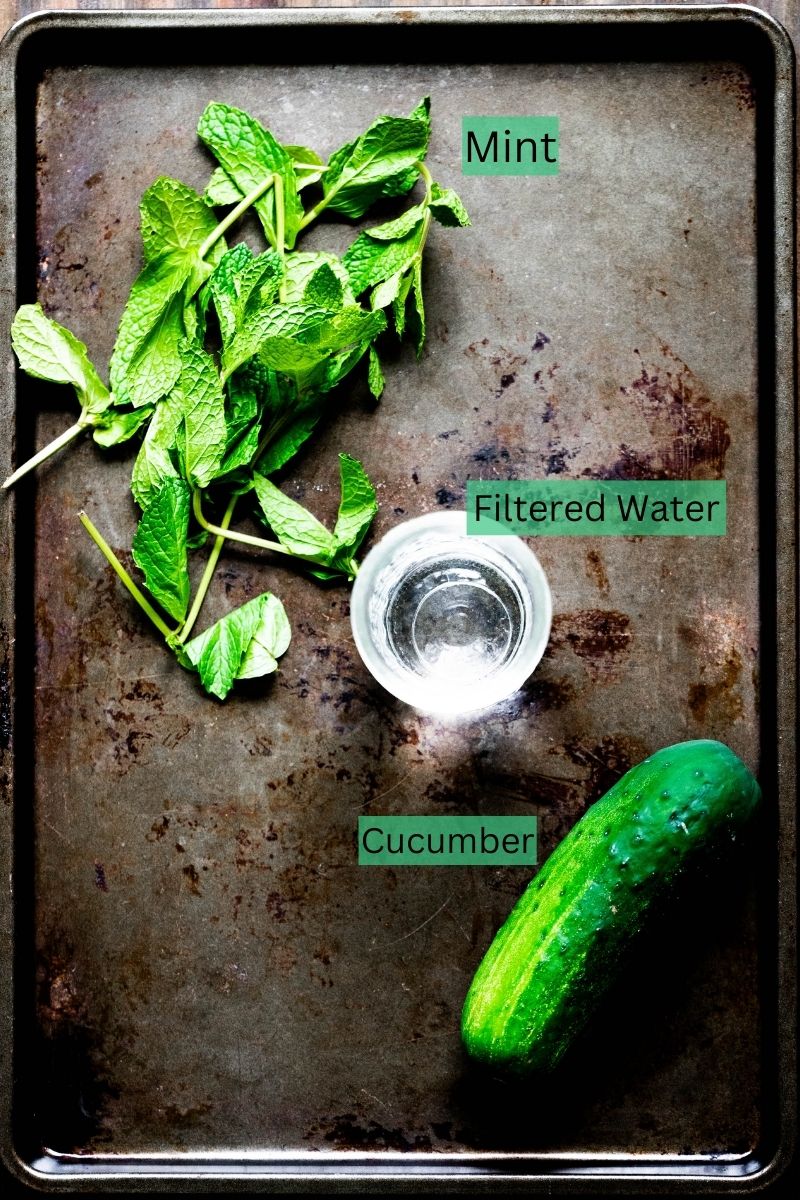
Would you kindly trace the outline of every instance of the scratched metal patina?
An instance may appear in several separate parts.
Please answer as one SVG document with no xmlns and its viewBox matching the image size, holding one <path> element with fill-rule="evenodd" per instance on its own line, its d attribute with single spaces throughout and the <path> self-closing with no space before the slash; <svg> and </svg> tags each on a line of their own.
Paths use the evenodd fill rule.
<svg viewBox="0 0 800 1200">
<path fill-rule="evenodd" d="M 202 617 L 207 622 L 266 588 L 284 598 L 295 636 L 276 678 L 212 702 L 163 650 L 78 526 L 81 507 L 125 554 L 135 526 L 127 456 L 80 445 L 41 471 L 36 508 L 36 870 L 41 1132 L 54 1150 L 129 1152 L 164 1149 L 388 1149 L 744 1153 L 758 1140 L 758 962 L 746 864 L 722 905 L 711 893 L 613 999 L 560 1077 L 544 1091 L 476 1080 L 461 1057 L 459 1011 L 475 966 L 529 877 L 519 869 L 360 869 L 356 864 L 356 817 L 366 813 L 539 813 L 545 857 L 586 808 L 630 765 L 666 742 L 719 736 L 757 769 L 758 604 L 754 102 L 748 78 L 736 64 L 552 65 L 56 69 L 44 76 L 37 103 L 39 297 L 50 315 L 72 327 L 105 365 L 124 298 L 138 267 L 137 197 L 158 174 L 173 174 L 202 189 L 211 168 L 193 133 L 204 103 L 215 98 L 250 109 L 284 139 L 328 153 L 383 111 L 408 111 L 425 92 L 433 96 L 433 176 L 459 189 L 474 221 L 470 231 L 433 230 L 426 253 L 429 342 L 419 365 L 407 349 L 388 362 L 385 400 L 376 408 L 358 383 L 283 485 L 325 519 L 336 511 L 336 452 L 358 455 L 377 484 L 381 507 L 373 538 L 407 517 L 463 503 L 467 478 L 728 478 L 729 535 L 723 539 L 545 539 L 536 547 L 551 582 L 556 611 L 549 651 L 531 682 L 501 707 L 449 723 L 396 704 L 370 680 L 352 647 L 345 587 L 325 588 L 258 554 L 226 552 Z M 479 112 L 560 114 L 561 175 L 534 179 L 460 177 L 460 115 Z M 333 222 L 315 231 L 309 245 L 343 247 L 349 232 Z M 42 444 L 69 418 L 51 407 L 37 424 Z"/>
</svg>

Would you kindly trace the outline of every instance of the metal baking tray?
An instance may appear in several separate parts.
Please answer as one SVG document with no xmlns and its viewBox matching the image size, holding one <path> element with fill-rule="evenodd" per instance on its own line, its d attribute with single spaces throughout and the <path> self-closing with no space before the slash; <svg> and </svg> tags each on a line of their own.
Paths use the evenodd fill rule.
<svg viewBox="0 0 800 1200">
<path fill-rule="evenodd" d="M 403 708 L 371 682 L 353 650 L 345 588 L 326 589 L 248 553 L 226 553 L 205 619 L 270 586 L 284 598 L 296 635 L 275 681 L 216 705 L 162 652 L 80 529 L 75 512 L 85 506 L 117 548 L 129 548 L 136 518 L 127 491 L 130 456 L 103 457 L 90 443 L 75 447 L 0 502 L 3 554 L 3 823 L 3 1040 L 14 1070 L 3 1073 L 5 1157 L 21 1179 L 52 1190 L 236 1188 L 282 1190 L 750 1191 L 776 1176 L 790 1157 L 794 1122 L 792 866 L 796 722 L 792 43 L 778 24 L 752 9 L 734 7 L 84 13 L 38 15 L 15 26 L 2 49 L 2 331 L 18 303 L 38 298 L 106 361 L 123 301 L 139 264 L 137 197 L 162 172 L 203 187 L 211 166 L 193 134 L 199 112 L 212 97 L 247 107 L 285 138 L 329 152 L 382 111 L 408 111 L 425 92 L 433 96 L 432 172 L 464 195 L 474 226 L 431 235 L 426 270 L 430 337 L 422 363 L 398 353 L 377 409 L 358 385 L 284 483 L 326 518 L 336 508 L 335 452 L 359 455 L 380 488 L 376 537 L 401 518 L 462 502 L 468 477 L 728 478 L 729 534 L 723 539 L 542 539 L 537 547 L 556 597 L 553 636 L 543 666 L 513 699 L 473 718 L 447 722 Z M 363 869 L 355 864 L 359 813 L 538 813 L 543 856 L 624 768 L 663 743 L 705 734 L 728 741 L 761 776 L 769 814 L 724 889 L 706 888 L 667 930 L 664 954 L 640 962 L 557 1076 L 517 1087 L 473 1074 L 459 1048 L 458 1014 L 475 965 L 528 879 L 520 869 Z M 461 114 L 558 114 L 561 123 L 562 171 L 550 178 L 462 178 L 458 153 Z M 60 394 L 17 376 L 4 339 L 2 474 L 70 421 Z M 314 233 L 314 245 L 344 246 L 349 230 L 331 222 Z"/>
</svg>

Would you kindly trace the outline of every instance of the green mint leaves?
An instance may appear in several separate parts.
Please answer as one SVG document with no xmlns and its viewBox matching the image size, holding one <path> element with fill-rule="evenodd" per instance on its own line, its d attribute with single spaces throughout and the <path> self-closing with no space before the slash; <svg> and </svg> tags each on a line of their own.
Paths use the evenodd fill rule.
<svg viewBox="0 0 800 1200">
<path fill-rule="evenodd" d="M 110 384 L 118 400 L 136 407 L 157 403 L 174 385 L 180 371 L 179 343 L 186 333 L 183 318 L 184 292 L 192 274 L 192 264 L 182 255 L 175 255 L 167 251 L 148 263 L 134 283 L 121 320 L 109 368 Z"/>
<path fill-rule="evenodd" d="M 187 543 L 190 508 L 190 488 L 181 478 L 166 478 L 145 508 L 133 541 L 132 550 L 134 561 L 144 574 L 148 590 L 164 611 L 179 623 L 185 618 L 190 598 L 187 553 Z"/>
<path fill-rule="evenodd" d="M 216 243 L 208 255 L 208 261 L 198 253 L 203 242 L 216 228 L 217 220 L 194 190 L 179 181 L 168 177 L 160 177 L 145 192 L 140 203 L 141 232 L 145 265 L 167 252 L 175 262 L 182 259 L 203 279 L 209 272 L 209 267 L 224 251 L 224 243 Z"/>
<path fill-rule="evenodd" d="M 271 593 L 263 593 L 225 616 L 202 633 L 178 649 L 178 658 L 182 665 L 197 672 L 206 691 L 224 701 L 236 679 L 251 679 L 272 673 L 278 668 L 277 660 L 288 648 L 291 637 L 290 627 L 282 603 Z"/>
<path fill-rule="evenodd" d="M 430 210 L 435 219 L 441 224 L 448 227 L 465 227 L 470 225 L 470 220 L 462 202 L 453 189 L 444 189 L 434 182 L 431 188 L 431 195 L 429 203 Z"/>
<path fill-rule="evenodd" d="M 367 476 L 361 463 L 348 455 L 340 453 L 340 505 L 336 523 L 332 533 L 304 507 L 284 494 L 269 480 L 256 472 L 253 477 L 255 491 L 265 520 L 285 548 L 292 554 L 323 569 L 312 573 L 322 578 L 332 578 L 341 572 L 351 579 L 357 570 L 354 558 L 378 509 L 375 490 Z"/>
<path fill-rule="evenodd" d="M 198 125 L 198 135 L 217 159 L 226 176 L 244 197 L 268 175 L 278 174 L 283 181 L 284 225 L 284 242 L 286 247 L 292 248 L 303 218 L 303 207 L 297 195 L 298 184 L 292 156 L 260 123 L 241 110 L 219 103 L 207 105 Z M 274 188 L 253 204 L 270 245 L 276 247 L 278 243 L 278 215 Z"/>
<path fill-rule="evenodd" d="M 377 511 L 376 492 L 360 460 L 339 454 L 340 507 L 332 530 L 282 490 L 275 478 L 335 409 L 334 390 L 355 370 L 362 370 L 373 398 L 385 391 L 381 345 L 391 322 L 398 337 L 410 335 L 419 355 L 425 340 L 422 257 L 433 219 L 450 228 L 470 223 L 456 192 L 434 182 L 425 164 L 431 133 L 430 104 L 426 98 L 407 116 L 383 115 L 325 160 L 315 148 L 282 142 L 254 116 L 227 104 L 211 102 L 201 115 L 197 135 L 215 160 L 203 195 L 178 179 L 159 177 L 139 202 L 142 264 L 120 318 L 106 386 L 82 343 L 35 304 L 22 305 L 11 328 L 12 343 L 22 369 L 34 377 L 73 386 L 80 408 L 79 421 L 6 480 L 5 487 L 88 427 L 100 447 L 136 444 L 130 490 L 141 512 L 131 550 L 141 581 L 135 580 L 85 513 L 80 520 L 102 554 L 184 668 L 194 672 L 207 693 L 224 700 L 236 682 L 273 673 L 290 643 L 290 625 L 280 600 L 266 591 L 192 637 L 223 546 L 230 540 L 271 556 L 272 563 L 294 557 L 317 580 L 353 579 L 358 569 L 357 557 Z M 414 201 L 354 237 L 342 258 L 328 251 L 295 249 L 297 238 L 326 210 L 335 220 L 359 221 L 376 201 L 405 196 L 416 188 Z M 228 247 L 227 239 L 241 216 L 251 208 L 260 220 L 267 246 L 259 253 L 241 241 Z M 236 512 L 261 520 L 269 538 L 235 529 Z M 200 554 L 205 564 L 190 574 L 190 558 Z"/>
<path fill-rule="evenodd" d="M 110 406 L 112 400 L 108 391 L 88 357 L 87 348 L 67 329 L 46 316 L 40 304 L 26 304 L 18 310 L 11 328 L 11 341 L 21 367 L 27 374 L 43 380 L 71 384 L 75 390 L 81 409 L 81 423 L 94 425 Z"/>
<path fill-rule="evenodd" d="M 349 557 L 351 561 L 364 539 L 378 508 L 375 490 L 360 462 L 346 454 L 340 454 L 340 503 L 336 522 L 333 533 L 337 560 Z"/>
<path fill-rule="evenodd" d="M 416 164 L 426 157 L 430 135 L 430 103 L 426 98 L 408 118 L 381 116 L 356 140 L 347 144 L 332 155 L 322 184 L 326 207 L 352 218 L 360 218 L 375 201 L 383 197 L 400 196 L 411 190 L 417 178 Z"/>
</svg>

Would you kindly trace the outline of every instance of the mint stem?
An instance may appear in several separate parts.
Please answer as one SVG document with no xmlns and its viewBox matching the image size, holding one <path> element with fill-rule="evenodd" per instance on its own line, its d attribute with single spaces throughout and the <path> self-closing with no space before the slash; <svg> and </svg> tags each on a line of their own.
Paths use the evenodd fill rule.
<svg viewBox="0 0 800 1200">
<path fill-rule="evenodd" d="M 184 624 L 178 639 L 179 644 L 185 643 L 196 621 L 212 579 L 224 544 L 227 528 L 232 518 L 239 495 L 232 495 L 222 520 L 221 527 L 211 527 L 200 521 L 202 526 L 217 535 L 202 576 L 190 611 Z M 195 492 L 195 499 L 199 495 Z"/>
<path fill-rule="evenodd" d="M 307 561 L 318 566 L 327 566 L 314 557 L 302 555 L 295 553 L 279 542 L 273 541 L 242 533 L 236 533 L 229 530 L 227 526 L 217 526 L 207 521 L 202 513 L 200 491 L 196 490 L 193 495 L 193 511 L 196 518 L 201 527 L 218 537 L 252 547 L 273 551 L 303 561 Z"/>
<path fill-rule="evenodd" d="M 207 237 L 198 249 L 199 258 L 204 258 L 207 253 L 232 224 L 268 190 L 274 183 L 276 176 L 271 174 L 263 180 L 237 204 Z"/>
<path fill-rule="evenodd" d="M 305 215 L 299 226 L 299 231 L 303 230 L 321 214 L 340 189 L 341 184 L 332 187 L 329 193 L 325 196 L 311 209 Z M 430 203 L 433 183 L 432 177 L 426 166 L 419 160 L 413 164 L 417 169 L 426 185 L 426 195 L 423 201 L 426 205 Z"/>
<path fill-rule="evenodd" d="M 6 489 L 14 485 L 18 480 L 65 446 L 79 434 L 91 426 L 83 422 L 79 421 L 61 434 L 14 471 L 2 484 L 2 489 Z"/>
<path fill-rule="evenodd" d="M 333 197 L 335 193 L 331 192 L 329 196 L 324 197 L 311 209 L 306 212 L 299 226 L 300 232 L 313 222 L 321 213 L 325 209 L 329 202 Z"/>
<path fill-rule="evenodd" d="M 220 538 L 226 539 L 250 546 L 272 550 L 296 557 L 295 555 L 280 543 L 241 533 L 237 534 L 229 530 L 226 524 L 222 526 L 217 526 L 207 521 L 202 511 L 200 490 L 196 490 L 193 494 L 193 510 L 195 517 L 202 528 Z"/>
<path fill-rule="evenodd" d="M 114 552 L 85 513 L 81 511 L 78 515 L 82 524 L 122 582 L 144 612 L 167 640 L 171 639 L 175 631 L 171 630 L 155 610 L 135 583 Z"/>
<path fill-rule="evenodd" d="M 426 165 L 422 161 L 417 160 L 414 165 L 417 169 L 426 186 L 426 194 L 423 203 L 429 205 L 431 201 L 432 197 L 433 178 Z"/>
<path fill-rule="evenodd" d="M 279 299 L 283 304 L 286 299 L 285 258 L 285 211 L 283 181 L 282 177 L 276 173 L 273 178 L 275 193 L 276 235 L 276 249 L 280 257 L 283 271 L 281 282 L 279 288 Z"/>
</svg>

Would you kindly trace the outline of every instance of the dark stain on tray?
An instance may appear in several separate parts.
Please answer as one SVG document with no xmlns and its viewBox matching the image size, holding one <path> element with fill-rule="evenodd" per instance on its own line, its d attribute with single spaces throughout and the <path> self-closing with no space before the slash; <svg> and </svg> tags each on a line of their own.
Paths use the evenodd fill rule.
<svg viewBox="0 0 800 1200">
<path fill-rule="evenodd" d="M 435 494 L 435 498 L 438 505 L 443 506 L 448 506 L 456 503 L 463 499 L 463 495 L 450 489 L 445 487 L 440 487 Z"/>
<path fill-rule="evenodd" d="M 750 74 L 742 67 L 737 64 L 711 64 L 704 72 L 701 78 L 701 83 L 705 85 L 719 84 L 724 92 L 732 97 L 736 102 L 738 112 L 755 110 L 756 100 L 756 89 L 755 82 Z"/>
<path fill-rule="evenodd" d="M 575 688 L 568 677 L 551 678 L 534 675 L 517 694 L 523 697 L 526 704 L 535 711 L 542 711 L 561 708 L 570 702 L 575 696 Z"/>
<path fill-rule="evenodd" d="M 592 549 L 587 552 L 586 561 L 586 572 L 587 576 L 596 586 L 601 594 L 605 596 L 609 594 L 609 581 L 607 572 L 602 554 L 596 549 Z"/>
<path fill-rule="evenodd" d="M 699 678 L 689 686 L 687 699 L 692 716 L 700 724 L 731 724 L 742 717 L 746 708 L 740 688 L 746 650 L 743 625 L 735 614 L 717 611 L 707 613 L 695 624 L 685 622 L 678 625 L 677 634 L 696 661 Z M 754 656 L 755 650 L 749 652 Z"/>
<path fill-rule="evenodd" d="M 166 835 L 170 826 L 170 819 L 166 814 L 154 821 L 149 832 L 146 837 L 146 841 L 161 841 Z"/>
<path fill-rule="evenodd" d="M 646 421 L 652 444 L 645 448 L 621 443 L 617 458 L 611 463 L 583 471 L 584 476 L 625 480 L 648 479 L 723 479 L 730 438 L 728 425 L 685 362 L 662 341 L 662 361 L 655 365 L 645 365 L 638 350 L 633 351 L 640 361 L 640 372 L 630 385 L 620 387 L 619 393 Z"/>
<path fill-rule="evenodd" d="M 32 1068 L 38 1076 L 37 1090 L 38 1102 L 35 1117 L 42 1145 L 59 1152 L 84 1151 L 89 1144 L 110 1139 L 103 1117 L 109 1102 L 118 1095 L 100 1064 L 104 1062 L 103 1039 L 97 1031 L 105 1026 L 107 1014 L 98 1010 L 96 997 L 84 1001 L 80 968 L 71 948 L 57 939 L 60 945 L 41 954 L 36 974 L 38 1028 Z"/>
<path fill-rule="evenodd" d="M 698 722 L 703 723 L 709 718 L 730 723 L 743 715 L 744 709 L 743 699 L 737 688 L 742 670 L 742 657 L 736 649 L 732 648 L 725 660 L 717 669 L 713 679 L 703 679 L 689 686 L 688 701 L 692 714 Z"/>
<path fill-rule="evenodd" d="M 187 888 L 191 894 L 198 897 L 202 895 L 199 872 L 194 864 L 189 864 L 181 869 L 186 881 Z"/>
<path fill-rule="evenodd" d="M 347 1113 L 333 1119 L 332 1125 L 324 1130 L 315 1130 L 310 1133 L 310 1137 L 319 1136 L 320 1131 L 326 1141 L 341 1149 L 415 1151 L 431 1149 L 431 1140 L 429 1136 L 421 1134 L 411 1137 L 398 1128 L 386 1127 L 372 1120 L 365 1120 L 352 1113 Z"/>
<path fill-rule="evenodd" d="M 547 476 L 563 474 L 567 469 L 568 461 L 576 456 L 577 451 L 559 445 L 555 441 L 548 444 L 548 448 L 542 459 Z"/>
<path fill-rule="evenodd" d="M 499 400 L 508 388 L 517 382 L 523 369 L 529 364 L 528 352 L 522 353 L 503 345 L 493 346 L 487 337 L 469 344 L 464 352 L 473 364 L 482 384 L 490 390 L 494 399 Z M 531 349 L 536 350 L 541 349 L 549 339 L 538 345 L 538 339 L 545 335 L 538 335 L 537 341 Z"/>
<path fill-rule="evenodd" d="M 628 615 L 619 611 L 591 608 L 556 615 L 553 619 L 550 641 L 545 656 L 553 659 L 564 649 L 570 649 L 580 658 L 593 677 L 597 678 L 611 673 L 629 652 L 633 636 Z"/>
<path fill-rule="evenodd" d="M 586 805 L 590 805 L 606 793 L 612 785 L 636 763 L 646 757 L 647 748 L 624 735 L 603 736 L 599 742 L 588 745 L 579 738 L 572 739 L 566 743 L 561 751 L 573 763 L 585 770 L 586 776 L 580 781 Z"/>
<path fill-rule="evenodd" d="M 511 456 L 509 450 L 505 447 L 499 445 L 495 442 L 483 446 L 473 452 L 472 457 L 474 462 L 487 465 L 507 464 L 510 460 Z"/>
</svg>

